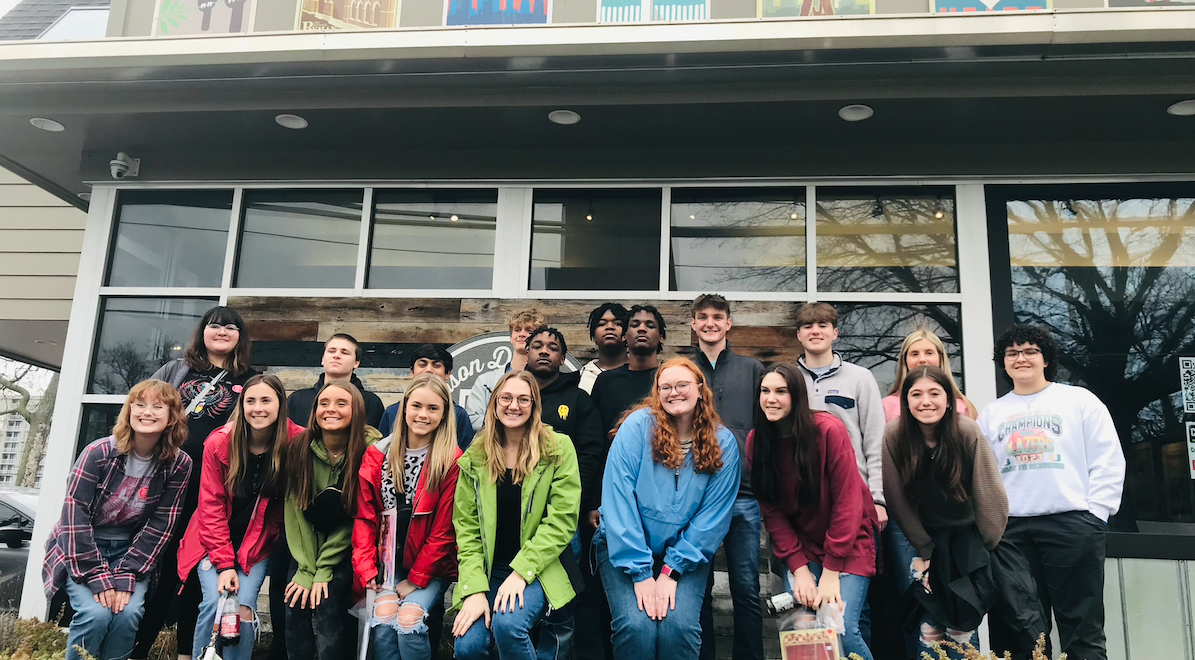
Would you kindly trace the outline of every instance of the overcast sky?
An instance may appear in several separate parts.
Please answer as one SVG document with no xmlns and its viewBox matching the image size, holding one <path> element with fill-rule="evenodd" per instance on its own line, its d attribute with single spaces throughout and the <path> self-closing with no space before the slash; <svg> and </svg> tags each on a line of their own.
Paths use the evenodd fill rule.
<svg viewBox="0 0 1195 660">
<path fill-rule="evenodd" d="M 34 366 L 25 377 L 19 383 L 35 395 L 39 395 L 43 393 L 54 372 Z M 24 370 L 27 364 L 0 357 L 0 374 L 10 378 Z M 8 2 L 8 0 L 0 0 L 0 2 Z"/>
</svg>

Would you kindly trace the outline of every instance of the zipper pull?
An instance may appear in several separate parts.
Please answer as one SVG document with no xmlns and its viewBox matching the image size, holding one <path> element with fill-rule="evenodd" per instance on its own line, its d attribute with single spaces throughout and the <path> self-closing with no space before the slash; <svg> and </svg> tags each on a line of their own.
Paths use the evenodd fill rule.
<svg viewBox="0 0 1195 660">
<path fill-rule="evenodd" d="M 674 489 L 678 491 L 679 489 L 679 469 L 676 469 L 674 473 Z"/>
</svg>

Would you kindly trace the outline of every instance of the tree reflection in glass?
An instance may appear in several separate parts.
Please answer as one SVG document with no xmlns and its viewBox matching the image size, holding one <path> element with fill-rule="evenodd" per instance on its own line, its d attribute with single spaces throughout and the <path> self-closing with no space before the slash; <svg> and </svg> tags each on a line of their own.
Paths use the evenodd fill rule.
<svg viewBox="0 0 1195 660">
<path fill-rule="evenodd" d="M 1183 528 L 1159 523 L 1194 523 L 1192 480 L 1187 456 L 1179 380 L 1179 357 L 1195 354 L 1195 198 L 1128 198 L 1124 199 L 1008 200 L 1007 211 L 1014 311 L 1018 320 L 1050 328 L 1062 345 L 1059 380 L 1088 387 L 1109 407 L 1129 463 L 1125 502 L 1113 525 L 1120 529 L 1193 533 L 1195 526 Z"/>
<path fill-rule="evenodd" d="M 817 289 L 823 291 L 864 292 L 953 293 L 959 292 L 954 217 L 954 202 L 951 190 L 895 193 L 888 189 L 872 194 L 865 190 L 817 188 Z"/>
</svg>

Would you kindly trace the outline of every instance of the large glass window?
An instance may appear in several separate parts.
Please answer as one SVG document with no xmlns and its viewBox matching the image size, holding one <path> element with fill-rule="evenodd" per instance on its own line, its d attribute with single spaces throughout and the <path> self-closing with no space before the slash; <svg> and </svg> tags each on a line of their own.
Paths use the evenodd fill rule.
<svg viewBox="0 0 1195 660">
<path fill-rule="evenodd" d="M 362 215 L 363 191 L 246 191 L 244 195 L 244 212 L 236 281 L 237 287 L 286 288 L 350 288 L 354 287 Z"/>
<path fill-rule="evenodd" d="M 497 208 L 497 191 L 430 190 L 426 191 L 376 191 L 374 197 L 374 222 L 367 285 L 371 288 L 417 289 L 488 289 L 492 288 Z"/>
<path fill-rule="evenodd" d="M 536 190 L 534 195 L 530 279 L 529 288 L 533 290 L 571 290 L 654 291 L 659 290 L 662 193 L 660 189 L 631 190 Z"/>
<path fill-rule="evenodd" d="M 805 190 L 801 188 L 776 189 L 706 190 L 674 188 L 672 192 L 670 237 L 671 241 L 670 291 L 750 291 L 785 292 L 806 290 Z"/>
<path fill-rule="evenodd" d="M 78 456 L 85 447 L 92 442 L 110 435 L 119 415 L 122 404 L 83 404 L 79 433 L 76 444 L 74 456 Z"/>
<path fill-rule="evenodd" d="M 179 298 L 121 298 L 102 299 L 98 334 L 88 391 L 94 394 L 125 394 L 137 383 L 153 374 L 156 370 L 171 359 L 181 356 L 203 314 L 218 302 L 213 299 Z"/>
<path fill-rule="evenodd" d="M 1113 529 L 1144 532 L 1195 534 L 1195 489 L 1188 452 L 1187 423 L 1195 422 L 1195 415 L 1184 412 L 1184 402 L 1195 408 L 1195 391 L 1183 392 L 1184 357 L 1195 356 L 1195 190 L 1154 187 L 1087 187 L 1002 189 L 1007 223 L 1012 303 L 1016 320 L 1047 327 L 1061 344 L 1056 379 L 1090 388 L 1110 410 L 1129 466 L 1121 512 L 1113 519 Z M 1186 366 L 1187 376 L 1195 381 L 1195 366 Z"/>
<path fill-rule="evenodd" d="M 872 371 L 883 395 L 888 395 L 895 381 L 897 362 L 903 341 L 910 332 L 921 329 L 932 331 L 943 341 L 952 372 L 961 390 L 966 393 L 962 370 L 961 306 L 949 304 L 849 304 L 839 303 L 834 305 L 839 314 L 839 339 L 834 342 L 834 349 L 843 355 L 844 360 L 863 366 Z"/>
<path fill-rule="evenodd" d="M 953 188 L 934 190 L 919 189 L 906 191 L 888 188 L 870 190 L 817 188 L 817 288 L 822 291 L 872 292 L 954 293 L 959 291 L 956 252 Z"/>
<path fill-rule="evenodd" d="M 105 284 L 120 287 L 220 287 L 222 278 L 233 197 L 232 191 L 131 191 L 120 193 L 111 259 Z"/>
</svg>

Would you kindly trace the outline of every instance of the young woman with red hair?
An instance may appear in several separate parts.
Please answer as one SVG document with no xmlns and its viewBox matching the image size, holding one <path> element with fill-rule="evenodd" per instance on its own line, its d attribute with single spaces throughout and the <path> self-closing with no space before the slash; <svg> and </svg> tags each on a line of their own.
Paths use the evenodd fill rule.
<svg viewBox="0 0 1195 660">
<path fill-rule="evenodd" d="M 712 559 L 727 532 L 740 480 L 739 456 L 735 436 L 721 424 L 714 407 L 713 396 L 699 368 L 686 358 L 673 358 L 659 367 L 650 396 L 623 420 L 612 442 L 603 480 L 601 522 L 594 541 L 599 570 L 612 612 L 614 657 L 621 659 L 657 658 L 698 659 L 701 649 L 700 616 Z"/>
</svg>

